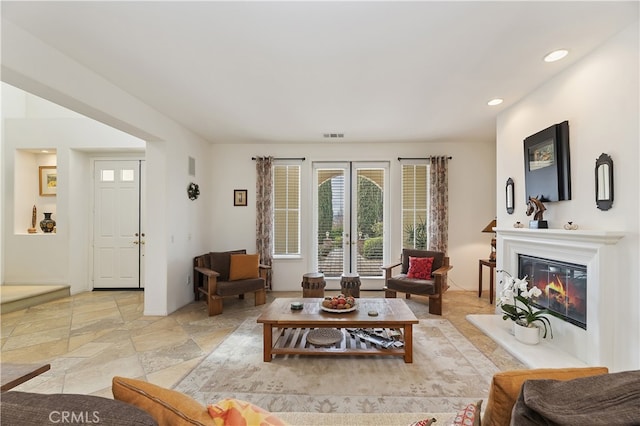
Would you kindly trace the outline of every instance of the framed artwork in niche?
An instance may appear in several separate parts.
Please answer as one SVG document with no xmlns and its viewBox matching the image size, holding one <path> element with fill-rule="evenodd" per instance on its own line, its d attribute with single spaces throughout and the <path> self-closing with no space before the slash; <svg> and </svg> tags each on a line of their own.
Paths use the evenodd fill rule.
<svg viewBox="0 0 640 426">
<path fill-rule="evenodd" d="M 56 196 L 57 192 L 57 166 L 39 166 L 39 196 Z"/>
</svg>

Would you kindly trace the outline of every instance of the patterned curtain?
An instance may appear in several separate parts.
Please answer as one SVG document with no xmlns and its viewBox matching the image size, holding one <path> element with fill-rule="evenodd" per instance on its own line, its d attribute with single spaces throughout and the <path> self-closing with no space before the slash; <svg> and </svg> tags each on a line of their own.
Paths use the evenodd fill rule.
<svg viewBox="0 0 640 426">
<path fill-rule="evenodd" d="M 446 256 L 448 245 L 448 157 L 444 156 L 430 157 L 430 197 L 429 224 L 429 249 L 431 250 L 444 252 Z"/>
<path fill-rule="evenodd" d="M 272 266 L 272 247 L 273 243 L 272 226 L 273 193 L 272 182 L 272 171 L 273 157 L 256 157 L 256 164 L 257 177 L 256 190 L 256 242 L 257 252 L 260 256 L 260 262 L 265 265 Z M 268 272 L 266 285 L 268 290 L 272 290 L 272 274 Z"/>
</svg>

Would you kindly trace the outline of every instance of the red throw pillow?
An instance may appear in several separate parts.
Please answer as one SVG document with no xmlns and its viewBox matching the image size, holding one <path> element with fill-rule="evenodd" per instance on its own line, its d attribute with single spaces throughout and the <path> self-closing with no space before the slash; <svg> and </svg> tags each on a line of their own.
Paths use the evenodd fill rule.
<svg viewBox="0 0 640 426">
<path fill-rule="evenodd" d="M 426 279 L 431 279 L 432 266 L 434 259 L 433 257 L 417 257 L 409 256 L 409 267 L 407 275 L 408 278 Z"/>
<path fill-rule="evenodd" d="M 481 410 L 482 400 L 479 400 L 475 403 L 471 403 L 467 405 L 464 409 L 458 412 L 454 421 L 451 426 L 481 426 Z"/>
</svg>

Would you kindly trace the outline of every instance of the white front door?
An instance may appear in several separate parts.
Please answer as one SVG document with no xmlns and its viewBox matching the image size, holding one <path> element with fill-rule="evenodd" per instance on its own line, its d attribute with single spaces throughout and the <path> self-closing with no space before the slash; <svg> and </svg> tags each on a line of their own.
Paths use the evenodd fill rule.
<svg viewBox="0 0 640 426">
<path fill-rule="evenodd" d="M 143 275 L 144 235 L 141 211 L 141 179 L 144 161 L 140 160 L 95 160 L 94 165 L 94 183 L 93 260 L 93 288 L 144 288 L 142 279 Z"/>
</svg>

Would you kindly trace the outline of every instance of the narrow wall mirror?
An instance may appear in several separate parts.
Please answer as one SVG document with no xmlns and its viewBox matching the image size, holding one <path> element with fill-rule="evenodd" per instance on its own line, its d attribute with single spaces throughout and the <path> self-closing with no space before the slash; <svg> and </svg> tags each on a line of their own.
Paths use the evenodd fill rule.
<svg viewBox="0 0 640 426">
<path fill-rule="evenodd" d="M 595 172 L 595 195 L 597 208 L 601 210 L 609 210 L 612 206 L 614 197 L 613 174 L 613 163 L 612 158 L 603 152 L 596 161 Z"/>
<path fill-rule="evenodd" d="M 506 210 L 508 214 L 512 214 L 514 211 L 514 181 L 510 178 L 509 177 L 506 183 Z"/>
</svg>

